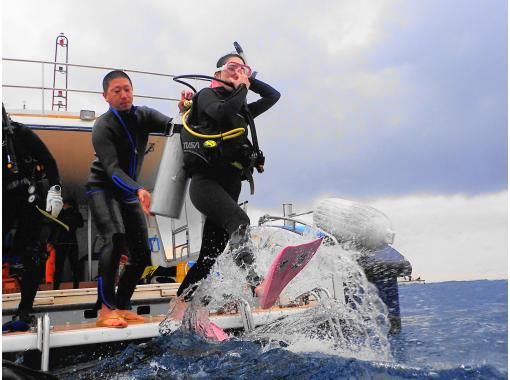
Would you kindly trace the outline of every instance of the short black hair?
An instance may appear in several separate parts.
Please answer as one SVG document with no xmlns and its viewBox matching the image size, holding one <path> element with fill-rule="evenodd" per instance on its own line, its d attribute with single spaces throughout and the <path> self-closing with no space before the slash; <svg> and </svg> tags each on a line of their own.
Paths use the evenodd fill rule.
<svg viewBox="0 0 510 380">
<path fill-rule="evenodd" d="M 241 59 L 245 65 L 246 63 L 243 57 L 240 55 L 236 53 L 229 53 L 219 58 L 216 65 L 217 68 L 221 68 L 224 64 L 225 65 L 229 58 L 233 57 L 237 57 Z"/>
<path fill-rule="evenodd" d="M 108 88 L 110 81 L 117 78 L 124 78 L 128 79 L 132 87 L 132 82 L 130 78 L 124 71 L 119 70 L 115 70 L 110 72 L 104 77 L 103 82 L 103 91 L 106 92 Z"/>
</svg>

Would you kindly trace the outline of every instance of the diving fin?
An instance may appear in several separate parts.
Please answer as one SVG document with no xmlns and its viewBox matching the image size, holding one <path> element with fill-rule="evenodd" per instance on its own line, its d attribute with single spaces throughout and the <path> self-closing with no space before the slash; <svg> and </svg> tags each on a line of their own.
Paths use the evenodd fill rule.
<svg viewBox="0 0 510 380">
<path fill-rule="evenodd" d="M 221 342 L 231 339 L 226 332 L 218 326 L 209 320 L 203 322 L 201 321 L 197 321 L 195 327 L 195 331 L 202 336 L 210 340 Z"/>
</svg>

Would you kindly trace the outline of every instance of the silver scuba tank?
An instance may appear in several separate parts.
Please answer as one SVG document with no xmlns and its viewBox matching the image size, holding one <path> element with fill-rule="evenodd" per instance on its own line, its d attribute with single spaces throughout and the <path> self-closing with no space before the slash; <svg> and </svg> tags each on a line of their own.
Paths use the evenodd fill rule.
<svg viewBox="0 0 510 380">
<path fill-rule="evenodd" d="M 183 168 L 183 153 L 180 138 L 180 125 L 182 129 L 182 123 L 181 114 L 173 119 L 169 135 L 167 136 L 164 150 L 158 172 L 151 202 L 151 212 L 158 215 L 174 218 L 179 218 L 183 207 L 185 196 L 189 181 L 189 178 Z"/>
</svg>

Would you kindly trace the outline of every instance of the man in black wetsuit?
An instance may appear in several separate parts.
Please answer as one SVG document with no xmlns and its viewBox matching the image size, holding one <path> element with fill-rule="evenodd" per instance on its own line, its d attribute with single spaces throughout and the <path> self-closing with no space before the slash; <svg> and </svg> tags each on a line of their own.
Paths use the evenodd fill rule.
<svg viewBox="0 0 510 380">
<path fill-rule="evenodd" d="M 111 71 L 103 80 L 103 96 L 110 106 L 109 110 L 95 121 L 92 136 L 92 140 L 96 158 L 92 164 L 87 186 L 90 208 L 97 228 L 104 241 L 99 267 L 98 290 L 98 303 L 101 307 L 96 325 L 106 327 L 126 327 L 128 323 L 136 323 L 143 322 L 143 318 L 130 310 L 130 300 L 142 273 L 150 261 L 150 249 L 148 243 L 148 234 L 144 213 L 148 214 L 150 206 L 150 193 L 136 182 L 144 159 L 149 132 L 164 132 L 172 119 L 155 110 L 144 106 L 140 107 L 133 106 L 133 89 L 131 81 L 127 74 L 121 71 Z M 115 281 L 121 254 L 125 254 L 130 258 L 119 280 L 117 292 L 115 294 Z"/>
<path fill-rule="evenodd" d="M 183 143 L 185 169 L 191 177 L 189 194 L 193 205 L 206 216 L 200 253 L 197 261 L 188 272 L 177 293 L 185 301 L 189 301 L 197 287 L 197 283 L 208 275 L 218 256 L 222 253 L 229 240 L 233 252 L 248 240 L 247 229 L 251 220 L 238 204 L 243 176 L 250 176 L 254 166 L 259 172 L 263 172 L 264 161 L 256 153 L 247 137 L 247 132 L 236 138 L 219 141 L 217 148 L 204 148 L 203 139 L 196 145 L 192 135 L 183 130 L 180 135 Z M 218 81 L 213 81 L 211 88 L 206 88 L 194 95 L 192 108 L 188 120 L 201 134 L 213 134 L 222 133 L 238 128 L 248 129 L 249 120 L 266 111 L 278 101 L 280 93 L 264 82 L 250 77 L 251 69 L 240 55 L 233 53 L 221 57 L 217 63 L 218 70 L 215 74 L 215 78 L 232 84 L 228 85 Z M 249 271 L 247 279 L 252 287 L 257 286 L 260 280 L 251 267 L 254 261 L 250 251 L 236 252 L 235 262 Z M 262 97 L 253 103 L 245 104 L 249 89 Z M 182 316 L 183 303 L 178 301 L 182 306 L 175 308 L 175 320 Z"/>
<path fill-rule="evenodd" d="M 3 326 L 7 330 L 25 330 L 29 328 L 33 303 L 41 278 L 42 270 L 46 257 L 46 242 L 51 231 L 51 224 L 45 224 L 50 219 L 43 215 L 44 210 L 51 212 L 51 216 L 56 218 L 62 207 L 60 180 L 56 161 L 40 138 L 29 128 L 22 124 L 11 121 L 2 103 L 2 137 L 3 189 L 3 237 L 4 241 L 8 232 L 15 227 L 16 231 L 11 254 L 20 255 L 23 268 L 21 283 L 21 300 L 14 320 Z M 8 250 L 4 249 L 4 255 L 8 254 Z"/>
</svg>

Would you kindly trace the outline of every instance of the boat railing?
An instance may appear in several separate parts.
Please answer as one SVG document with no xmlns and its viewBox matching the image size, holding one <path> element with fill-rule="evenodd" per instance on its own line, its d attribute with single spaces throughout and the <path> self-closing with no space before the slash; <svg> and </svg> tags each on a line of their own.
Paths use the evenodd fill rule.
<svg viewBox="0 0 510 380">
<path fill-rule="evenodd" d="M 172 259 L 172 260 L 176 260 L 177 254 L 176 256 L 175 252 L 179 251 L 180 252 L 179 257 L 182 262 L 183 258 L 183 255 L 185 256 L 187 256 L 188 248 L 189 243 L 182 243 L 184 244 L 176 245 L 174 248 L 174 252 Z M 186 255 L 185 255 L 184 254 L 184 251 L 186 251 Z M 173 231 L 174 233 L 176 232 L 174 231 Z"/>
<path fill-rule="evenodd" d="M 127 73 L 137 74 L 141 74 L 154 77 L 160 77 L 173 79 L 176 75 L 153 72 L 129 69 L 98 66 L 57 62 L 38 60 L 7 58 L 2 58 L 5 67 L 5 62 L 10 62 L 36 64 L 40 65 L 41 69 L 40 74 L 40 85 L 31 85 L 12 83 L 2 83 L 2 88 L 23 89 L 25 90 L 40 91 L 40 109 L 43 114 L 46 114 L 45 97 L 47 91 L 63 91 L 73 93 L 86 94 L 101 95 L 103 92 L 82 89 L 70 88 L 60 88 L 52 86 L 47 86 L 45 71 L 48 65 L 59 66 L 68 68 L 69 67 L 73 67 L 83 69 L 110 71 L 115 70 L 121 70 Z M 163 96 L 156 96 L 144 94 L 134 94 L 134 97 L 139 98 L 174 102 L 179 100 L 178 98 Z"/>
<path fill-rule="evenodd" d="M 331 244 L 338 245 L 339 243 L 337 239 L 330 233 L 321 229 L 314 225 L 298 219 L 294 217 L 276 216 L 265 214 L 259 218 L 258 222 L 258 226 L 269 225 L 268 223 L 276 221 L 290 222 L 292 224 L 284 224 L 283 226 L 279 226 L 294 232 L 297 232 L 296 225 L 297 224 L 307 227 L 311 231 L 315 231 L 320 235 L 325 237 Z M 296 215 L 297 216 L 304 215 L 312 212 L 307 212 L 302 214 Z"/>
</svg>

